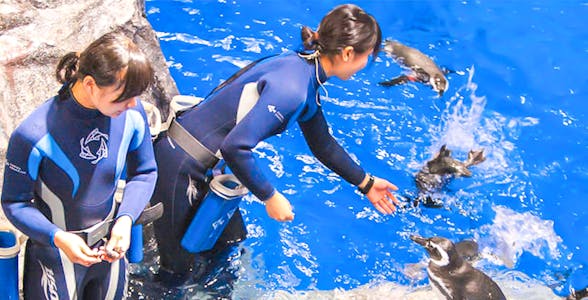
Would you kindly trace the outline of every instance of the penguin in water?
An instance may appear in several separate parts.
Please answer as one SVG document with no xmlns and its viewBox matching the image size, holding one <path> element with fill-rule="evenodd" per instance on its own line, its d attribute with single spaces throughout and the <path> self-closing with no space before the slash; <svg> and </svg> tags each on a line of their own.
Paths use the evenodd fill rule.
<svg viewBox="0 0 588 300">
<path fill-rule="evenodd" d="M 478 164 L 485 161 L 483 150 L 471 150 L 468 154 L 468 159 L 462 162 L 451 157 L 451 150 L 447 149 L 446 145 L 443 145 L 433 159 L 427 162 L 425 166 L 419 171 L 415 177 L 415 181 L 420 193 L 416 202 L 421 202 L 427 207 L 442 207 L 440 201 L 432 199 L 431 194 L 439 190 L 453 177 L 471 177 L 472 173 L 469 169 L 470 166 Z"/>
<path fill-rule="evenodd" d="M 384 52 L 388 54 L 399 64 L 410 71 L 408 74 L 404 74 L 390 80 L 381 82 L 378 84 L 385 86 L 392 86 L 402 84 L 411 81 L 417 81 L 431 86 L 433 90 L 437 92 L 441 97 L 448 88 L 448 82 L 445 76 L 449 72 L 448 70 L 442 71 L 429 57 L 418 50 L 407 46 L 397 41 L 386 40 L 384 48 Z"/>
<path fill-rule="evenodd" d="M 567 300 L 579 300 L 588 299 L 588 287 L 585 288 L 581 290 L 575 290 L 569 295 L 564 299 Z"/>
<path fill-rule="evenodd" d="M 425 248 L 430 256 L 430 260 L 427 269 L 428 276 L 432 286 L 438 290 L 447 300 L 505 300 L 506 298 L 499 286 L 488 276 L 479 270 L 471 266 L 458 252 L 454 244 L 446 238 L 439 237 L 425 238 L 417 235 L 413 235 L 409 238 Z"/>
</svg>

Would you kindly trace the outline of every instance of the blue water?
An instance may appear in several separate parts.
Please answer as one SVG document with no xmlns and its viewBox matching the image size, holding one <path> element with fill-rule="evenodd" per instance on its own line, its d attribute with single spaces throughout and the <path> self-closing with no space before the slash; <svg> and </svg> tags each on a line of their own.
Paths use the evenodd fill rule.
<svg viewBox="0 0 588 300">
<path fill-rule="evenodd" d="M 425 251 L 407 238 L 410 234 L 439 235 L 455 240 L 474 238 L 479 242 L 483 258 L 475 265 L 496 279 L 511 299 L 551 299 L 587 277 L 579 274 L 588 267 L 587 185 L 588 123 L 588 75 L 588 1 L 458 1 L 414 0 L 410 1 L 362 1 L 359 5 L 378 19 L 385 38 L 396 39 L 429 55 L 439 64 L 456 72 L 448 75 L 450 87 L 443 97 L 438 97 L 429 87 L 417 84 L 385 88 L 376 83 L 397 76 L 403 70 L 384 54 L 348 81 L 333 79 L 327 83 L 328 97 L 322 96 L 323 107 L 335 137 L 366 170 L 399 186 L 398 197 L 406 201 L 417 193 L 413 177 L 444 143 L 457 158 L 465 160 L 468 150 L 483 148 L 488 160 L 472 168 L 474 177 L 455 179 L 438 196 L 446 203 L 442 209 L 407 208 L 391 216 L 381 216 L 355 189 L 313 158 L 297 126 L 279 136 L 268 139 L 257 147 L 258 161 L 278 190 L 282 191 L 294 206 L 295 221 L 281 224 L 267 217 L 264 206 L 251 196 L 240 205 L 248 225 L 249 237 L 242 246 L 246 253 L 239 259 L 240 278 L 233 294 L 240 299 L 319 299 L 368 299 L 415 297 L 410 299 L 431 299 L 417 294 L 429 288 L 423 267 Z M 300 29 L 303 24 L 315 28 L 324 15 L 341 1 L 146 1 L 147 16 L 157 33 L 171 72 L 182 94 L 203 96 L 241 67 L 264 56 L 300 48 Z"/>
</svg>

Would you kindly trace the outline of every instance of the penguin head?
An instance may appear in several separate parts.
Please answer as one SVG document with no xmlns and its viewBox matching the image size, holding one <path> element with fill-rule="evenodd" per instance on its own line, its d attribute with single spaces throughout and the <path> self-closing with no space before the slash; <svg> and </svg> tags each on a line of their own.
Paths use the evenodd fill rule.
<svg viewBox="0 0 588 300">
<path fill-rule="evenodd" d="M 472 173 L 465 164 L 451 157 L 451 150 L 447 149 L 445 144 L 443 145 L 440 150 L 433 159 L 427 162 L 427 166 L 428 170 L 431 174 L 446 175 L 451 174 L 460 177 L 458 176 L 470 177 Z"/>
<path fill-rule="evenodd" d="M 459 259 L 454 244 L 449 240 L 445 238 L 441 237 L 437 237 L 425 238 L 417 235 L 413 235 L 409 238 L 418 244 L 424 247 L 429 254 L 431 263 L 441 267 L 449 265 L 452 260 Z"/>
<path fill-rule="evenodd" d="M 448 88 L 448 82 L 445 77 L 441 74 L 434 74 L 430 79 L 430 83 L 434 91 L 438 92 L 439 96 L 441 97 Z"/>
</svg>

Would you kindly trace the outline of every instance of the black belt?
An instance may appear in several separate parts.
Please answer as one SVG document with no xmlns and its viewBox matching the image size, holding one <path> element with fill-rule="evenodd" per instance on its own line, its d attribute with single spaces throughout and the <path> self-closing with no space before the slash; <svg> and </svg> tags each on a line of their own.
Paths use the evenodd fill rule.
<svg viewBox="0 0 588 300">
<path fill-rule="evenodd" d="M 82 237 L 81 238 L 85 241 L 87 245 L 92 246 L 105 237 L 110 233 L 111 226 L 113 225 L 114 219 L 109 217 L 107 220 L 102 221 L 91 227 L 83 230 L 70 232 Z M 160 202 L 155 205 L 144 209 L 140 216 L 136 220 L 134 225 L 145 224 L 152 222 L 158 219 L 162 216 L 163 212 L 163 204 Z"/>
<path fill-rule="evenodd" d="M 186 153 L 206 167 L 209 168 L 213 167 L 220 159 L 211 151 L 203 145 L 184 128 L 174 119 L 171 123 L 167 131 L 167 135 L 175 141 Z"/>
<path fill-rule="evenodd" d="M 83 230 L 77 231 L 70 231 L 73 233 L 81 237 L 85 241 L 88 246 L 94 246 L 97 242 L 101 240 L 109 234 L 111 226 L 114 220 L 115 219 L 108 219 L 98 223 L 91 227 Z"/>
</svg>

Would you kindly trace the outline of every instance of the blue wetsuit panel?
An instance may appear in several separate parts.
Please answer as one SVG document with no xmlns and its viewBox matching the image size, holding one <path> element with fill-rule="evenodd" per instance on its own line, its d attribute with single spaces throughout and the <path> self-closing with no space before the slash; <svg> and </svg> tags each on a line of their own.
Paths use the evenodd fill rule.
<svg viewBox="0 0 588 300">
<path fill-rule="evenodd" d="M 274 188 L 256 164 L 252 150 L 260 141 L 280 133 L 294 122 L 305 123 L 310 122 L 314 130 L 319 130 L 317 137 L 331 136 L 324 118 L 312 118 L 317 114 L 321 114 L 322 108 L 316 104 L 318 84 L 314 62 L 310 62 L 291 51 L 281 55 L 264 60 L 242 74 L 233 81 L 206 99 L 204 103 L 181 115 L 178 120 L 189 132 L 212 151 L 220 150 L 227 164 L 243 184 L 249 188 L 253 194 L 261 200 L 265 200 L 272 196 Z M 319 159 L 329 167 L 336 166 L 335 171 L 345 179 L 353 184 L 359 184 L 366 173 L 354 162 L 348 158 L 348 154 L 340 147 L 331 147 L 331 143 L 336 142 L 332 137 L 324 140 L 306 140 L 315 147 L 326 146 L 336 151 L 334 155 L 320 156 Z M 256 82 L 259 99 L 246 116 L 236 125 L 236 117 L 244 85 Z M 323 70 L 319 67 L 319 77 L 323 83 L 327 79 Z"/>
<path fill-rule="evenodd" d="M 157 176 L 157 170 L 145 113 L 139 101 L 137 107 L 126 111 L 116 118 L 105 117 L 97 110 L 83 108 L 67 91 L 61 96 L 53 97 L 40 106 L 18 126 L 11 136 L 8 147 L 1 202 L 5 214 L 12 224 L 29 237 L 25 262 L 25 299 L 39 299 L 49 294 L 54 295 L 58 291 L 61 298 L 67 299 L 76 294 L 83 298 L 87 296 L 118 299 L 122 299 L 126 280 L 125 261 L 120 260 L 112 264 L 104 262 L 87 267 L 75 265 L 53 245 L 53 236 L 58 230 L 75 231 L 88 228 L 105 219 L 110 213 L 114 203 L 113 196 L 120 178 L 126 177 L 127 185 L 116 217 L 128 214 L 134 221 L 146 206 L 153 192 Z M 48 191 L 56 197 L 46 197 Z M 127 174 L 122 174 L 126 167 Z"/>
<path fill-rule="evenodd" d="M 2 198 L 2 206 L 9 220 L 21 231 L 36 241 L 51 244 L 53 235 L 59 228 L 55 223 L 65 224 L 63 230 L 72 231 L 88 228 L 101 221 L 107 216 L 111 209 L 116 185 L 127 162 L 127 185 L 118 215 L 128 215 L 136 219 L 148 202 L 153 190 L 157 174 L 149 132 L 144 111 L 140 104 L 134 109 L 129 110 L 114 118 L 107 117 L 95 110 L 87 109 L 81 106 L 71 97 L 61 100 L 55 97 L 46 102 L 31 114 L 14 132 L 11 136 L 7 152 L 7 166 L 5 170 Z M 48 188 L 58 197 L 61 203 L 45 203 L 40 197 L 41 192 L 39 180 L 43 181 Z M 58 216 L 65 220 L 55 220 Z"/>
</svg>

